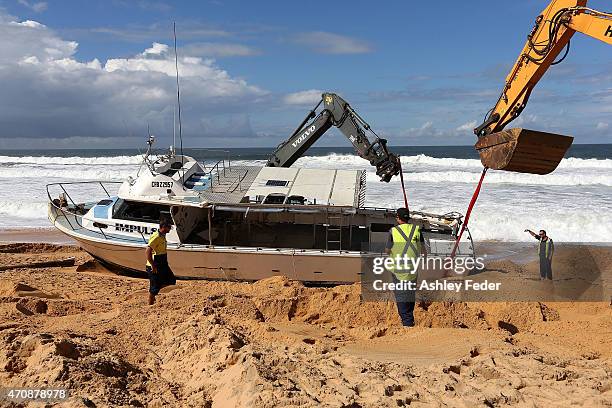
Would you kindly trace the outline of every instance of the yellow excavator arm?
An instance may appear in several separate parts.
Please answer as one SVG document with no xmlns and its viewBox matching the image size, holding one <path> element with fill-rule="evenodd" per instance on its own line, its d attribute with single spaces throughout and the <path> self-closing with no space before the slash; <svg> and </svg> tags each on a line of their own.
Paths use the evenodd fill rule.
<svg viewBox="0 0 612 408">
<path fill-rule="evenodd" d="M 569 51 L 569 42 L 574 33 L 578 31 L 612 45 L 612 14 L 600 12 L 586 7 L 587 0 L 553 0 L 536 19 L 535 24 L 519 57 L 508 75 L 498 101 L 488 114 L 484 122 L 474 130 L 479 139 L 475 146 L 480 155 L 482 164 L 489 168 L 535 174 L 547 174 L 555 169 L 574 139 L 567 136 L 516 128 L 504 130 L 505 126 L 520 115 L 526 105 L 532 90 L 549 68 L 564 59 Z M 566 50 L 561 60 L 555 61 L 564 48 Z"/>
<path fill-rule="evenodd" d="M 582 33 L 612 45 L 612 13 L 605 13 L 584 7 L 577 7 L 575 10 L 571 11 L 570 19 L 567 25 L 572 30 Z"/>
</svg>

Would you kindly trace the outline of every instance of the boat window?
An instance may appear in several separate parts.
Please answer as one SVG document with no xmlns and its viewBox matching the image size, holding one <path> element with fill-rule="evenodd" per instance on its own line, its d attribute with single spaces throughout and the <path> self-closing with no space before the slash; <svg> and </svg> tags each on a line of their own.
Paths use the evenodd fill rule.
<svg viewBox="0 0 612 408">
<path fill-rule="evenodd" d="M 269 186 L 284 187 L 288 185 L 289 181 L 283 180 L 275 180 L 271 179 L 266 181 L 266 186 Z"/>
<path fill-rule="evenodd" d="M 393 224 L 373 223 L 371 225 L 371 231 L 374 232 L 386 232 L 390 230 L 394 225 Z"/>
<path fill-rule="evenodd" d="M 170 177 L 174 175 L 176 172 L 182 168 L 182 163 L 180 162 L 174 162 L 170 165 L 169 169 L 162 173 L 162 174 Z"/>
<path fill-rule="evenodd" d="M 283 194 L 269 194 L 265 199 L 263 203 L 264 204 L 283 204 L 285 200 L 285 195 Z"/>
<path fill-rule="evenodd" d="M 108 218 L 109 210 L 109 206 L 113 204 L 114 200 L 110 199 L 101 199 L 96 205 L 93 210 L 94 214 L 93 214 L 95 218 Z"/>
<path fill-rule="evenodd" d="M 286 202 L 287 204 L 298 205 L 304 205 L 306 201 L 306 199 L 302 196 L 293 195 L 288 197 Z"/>
<path fill-rule="evenodd" d="M 249 196 L 245 196 L 241 199 L 240 203 L 261 203 L 262 199 L 263 201 L 263 196 L 257 196 L 253 198 L 252 198 Z"/>
<path fill-rule="evenodd" d="M 113 216 L 114 218 L 135 221 L 153 223 L 158 223 L 162 218 L 166 219 L 171 223 L 173 222 L 170 214 L 170 210 L 169 206 L 160 204 L 146 203 L 121 200 L 118 200 Z"/>
<path fill-rule="evenodd" d="M 172 177 L 178 170 L 169 168 L 171 169 L 169 169 L 162 173 L 160 174 L 170 177 Z"/>
</svg>

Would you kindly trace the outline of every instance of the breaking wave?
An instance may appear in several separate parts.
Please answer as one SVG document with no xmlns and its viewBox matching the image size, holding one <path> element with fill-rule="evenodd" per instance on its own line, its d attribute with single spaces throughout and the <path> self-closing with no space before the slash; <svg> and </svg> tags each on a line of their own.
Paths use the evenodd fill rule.
<svg viewBox="0 0 612 408">
<path fill-rule="evenodd" d="M 143 156 L 138 155 L 127 156 L 87 157 L 25 156 L 21 157 L 13 156 L 0 156 L 0 167 L 14 167 L 18 165 L 33 165 L 34 167 L 58 165 L 74 165 L 113 166 L 140 165 Z M 401 160 L 406 170 L 411 169 L 417 169 L 421 166 L 426 167 L 443 167 L 469 169 L 481 169 L 482 166 L 479 159 L 439 158 L 421 154 L 410 156 L 402 156 Z M 324 156 L 306 156 L 299 159 L 295 165 L 309 167 L 337 167 L 348 166 L 354 168 L 369 168 L 367 161 L 355 155 L 332 153 Z M 587 159 L 571 157 L 562 159 L 558 169 L 612 169 L 612 159 Z M 264 165 L 266 160 L 233 160 L 234 164 L 255 165 Z"/>
<path fill-rule="evenodd" d="M 54 167 L 14 167 L 4 168 L 0 167 L 0 179 L 18 179 L 31 178 L 41 180 L 83 180 L 107 180 L 105 181 L 116 180 L 122 181 L 131 175 L 135 175 L 137 170 L 137 166 L 130 166 L 129 168 L 111 169 L 105 166 L 76 166 Z"/>
<path fill-rule="evenodd" d="M 527 228 L 532 229 L 544 228 L 550 237 L 557 242 L 612 242 L 612 228 L 609 222 L 604 221 L 606 216 L 605 212 L 592 209 L 587 210 L 583 213 L 576 212 L 570 213 L 566 212 L 562 213 L 541 210 L 523 212 L 519 215 L 506 212 L 500 213 L 481 208 L 475 212 L 473 217 L 470 221 L 470 229 L 475 240 L 528 241 L 533 239 L 523 230 Z"/>
<path fill-rule="evenodd" d="M 525 174 L 491 171 L 486 175 L 485 184 L 533 185 L 550 186 L 588 186 L 593 185 L 612 186 L 612 174 L 608 173 L 587 173 L 587 174 L 564 172 L 559 172 L 548 175 L 540 176 L 536 176 Z M 427 183 L 467 183 L 474 184 L 478 182 L 480 176 L 480 172 L 454 171 L 435 171 L 411 172 L 407 169 L 404 169 L 404 179 L 406 182 Z M 368 172 L 368 182 L 376 182 L 378 179 L 374 172 Z"/>
<path fill-rule="evenodd" d="M 42 156 L 0 156 L 0 165 L 16 164 L 51 165 L 56 164 L 69 165 L 139 165 L 143 157 L 139 155 L 125 156 L 85 157 L 76 156 L 72 157 Z M 420 165 L 431 166 L 470 168 L 483 168 L 479 159 L 440 158 L 428 156 L 424 154 L 409 156 L 402 156 L 401 160 L 403 165 L 414 166 Z M 353 154 L 331 153 L 323 156 L 306 156 L 301 158 L 296 162 L 300 165 L 307 165 L 319 164 L 325 166 L 348 165 L 360 167 L 367 166 L 367 161 Z M 589 168 L 612 169 L 612 159 L 589 159 L 571 157 L 562 159 L 559 168 Z M 259 165 L 264 164 L 265 160 L 235 160 L 234 163 L 255 164 Z"/>
<path fill-rule="evenodd" d="M 120 165 L 139 164 L 142 160 L 142 156 L 138 155 L 132 156 L 119 156 L 97 157 L 82 157 L 78 156 L 70 157 L 42 156 L 24 156 L 20 157 L 10 156 L 0 156 L 0 164 L 24 164 L 47 165 L 59 164 L 64 165 L 77 165 L 81 164 L 90 165 Z"/>
<path fill-rule="evenodd" d="M 0 216 L 4 219 L 8 219 L 10 225 L 11 218 L 36 219 L 46 219 L 47 205 L 43 202 L 10 201 L 12 202 L 0 201 Z"/>
<path fill-rule="evenodd" d="M 523 232 L 525 228 L 545 228 L 556 241 L 591 241 L 612 242 L 612 222 L 608 221 L 612 204 L 609 198 L 612 194 L 612 160 L 569 157 L 562 160 L 558 169 L 552 174 L 541 176 L 492 171 L 486 176 L 485 185 L 492 185 L 480 197 L 471 222 L 471 230 L 476 240 L 511 240 L 526 241 L 531 238 Z M 0 156 L 0 225 L 7 227 L 47 227 L 45 184 L 60 181 L 97 180 L 124 180 L 129 176 L 135 176 L 142 158 L 138 155 L 109 157 L 57 157 L 51 156 Z M 401 157 L 411 208 L 440 213 L 451 211 L 464 212 L 483 167 L 478 159 L 439 158 L 420 154 Z M 399 187 L 399 179 L 395 178 L 388 184 L 380 182 L 368 162 L 352 154 L 331 153 L 323 156 L 309 156 L 300 158 L 296 163 L 297 167 L 352 169 L 367 170 L 368 186 L 365 205 L 392 207 L 399 206 L 403 199 Z M 265 160 L 234 160 L 231 164 L 265 166 Z"/>
<path fill-rule="evenodd" d="M 401 161 L 403 165 L 410 167 L 421 165 L 430 166 L 461 168 L 475 168 L 482 169 L 482 165 L 479 159 L 438 158 L 420 154 L 412 156 L 402 156 Z M 349 154 L 341 154 L 334 153 L 324 156 L 307 156 L 299 159 L 297 163 L 302 165 L 315 163 L 323 165 L 329 165 L 334 166 L 339 164 L 355 166 L 368 166 L 367 161 L 357 156 Z M 612 169 L 612 159 L 587 159 L 570 157 L 562 159 L 559 168 L 587 168 Z"/>
</svg>

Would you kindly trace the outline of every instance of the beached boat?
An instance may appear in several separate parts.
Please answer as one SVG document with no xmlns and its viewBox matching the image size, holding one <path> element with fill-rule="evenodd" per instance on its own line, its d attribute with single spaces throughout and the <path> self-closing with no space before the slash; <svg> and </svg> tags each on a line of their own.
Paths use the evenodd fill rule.
<svg viewBox="0 0 612 408">
<path fill-rule="evenodd" d="M 49 219 L 57 229 L 76 240 L 83 249 L 102 262 L 128 270 L 143 271 L 148 237 L 157 229 L 160 218 L 166 217 L 175 225 L 167 236 L 169 263 L 178 277 L 253 281 L 275 275 L 283 275 L 300 281 L 324 283 L 349 283 L 359 281 L 366 261 L 381 254 L 390 228 L 394 225 L 395 213 L 393 209 L 364 207 L 366 171 L 244 166 L 235 166 L 227 158 L 207 167 L 191 157 L 171 153 L 153 159 L 147 154 L 138 175 L 122 182 L 102 182 L 56 183 L 47 185 Z M 449 253 L 461 223 L 461 215 L 456 213 L 441 215 L 412 212 L 413 222 L 421 224 L 429 254 Z M 78 201 L 77 195 L 86 199 Z"/>
</svg>

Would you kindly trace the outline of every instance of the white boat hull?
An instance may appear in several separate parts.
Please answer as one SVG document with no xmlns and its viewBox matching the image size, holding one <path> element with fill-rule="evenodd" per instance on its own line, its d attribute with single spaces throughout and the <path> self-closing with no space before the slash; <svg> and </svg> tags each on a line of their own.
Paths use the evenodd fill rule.
<svg viewBox="0 0 612 408">
<path fill-rule="evenodd" d="M 190 278 L 250 281 L 258 280 L 277 275 L 282 275 L 292 279 L 308 282 L 329 283 L 352 283 L 360 281 L 362 270 L 374 254 L 357 252 L 289 249 L 225 247 L 220 246 L 184 245 L 168 244 L 168 261 L 176 276 Z M 91 234 L 92 231 L 74 228 L 75 221 L 78 221 L 78 215 L 69 214 L 49 204 L 49 218 L 58 229 L 78 242 L 80 247 L 97 259 L 112 265 L 131 270 L 144 272 L 146 242 L 124 242 L 105 238 L 99 233 Z"/>
</svg>

